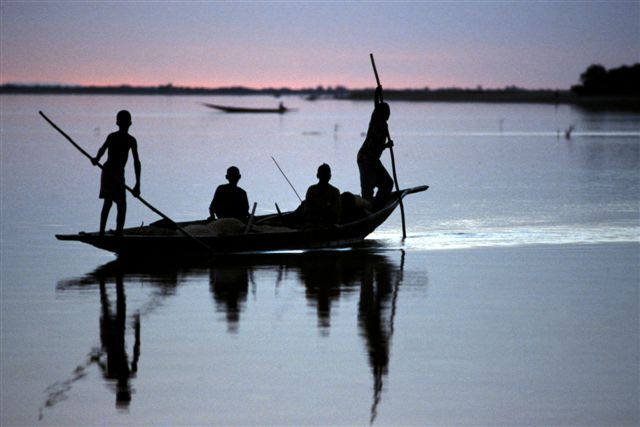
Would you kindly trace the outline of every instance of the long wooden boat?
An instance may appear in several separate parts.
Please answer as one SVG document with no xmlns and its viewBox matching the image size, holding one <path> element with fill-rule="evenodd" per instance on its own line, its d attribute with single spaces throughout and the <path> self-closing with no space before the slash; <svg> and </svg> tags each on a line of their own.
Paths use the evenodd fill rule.
<svg viewBox="0 0 640 427">
<path fill-rule="evenodd" d="M 361 241 L 385 221 L 406 195 L 428 190 L 428 186 L 420 186 L 393 192 L 384 206 L 374 212 L 342 224 L 323 227 L 310 227 L 299 224 L 299 213 L 295 211 L 255 217 L 251 229 L 247 230 L 222 231 L 218 233 L 201 234 L 197 227 L 205 227 L 213 223 L 205 220 L 177 223 L 186 230 L 193 229 L 193 234 L 199 242 L 176 231 L 169 222 L 162 220 L 146 226 L 125 229 L 120 236 L 110 233 L 102 235 L 96 232 L 56 235 L 57 240 L 82 242 L 126 257 L 153 257 L 166 256 L 187 257 L 206 252 L 203 248 L 204 244 L 215 254 L 346 247 L 353 245 Z"/>
<path fill-rule="evenodd" d="M 207 107 L 218 110 L 228 113 L 274 113 L 283 114 L 287 112 L 295 111 L 296 110 L 285 107 L 281 103 L 278 108 L 250 108 L 230 106 L 216 105 L 218 104 L 202 103 Z"/>
</svg>

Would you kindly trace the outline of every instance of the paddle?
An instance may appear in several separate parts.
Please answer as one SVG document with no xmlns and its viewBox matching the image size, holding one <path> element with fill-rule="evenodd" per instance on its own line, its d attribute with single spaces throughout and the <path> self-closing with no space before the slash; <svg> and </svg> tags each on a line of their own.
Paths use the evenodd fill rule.
<svg viewBox="0 0 640 427">
<path fill-rule="evenodd" d="M 396 172 L 394 152 L 393 147 L 389 147 L 390 156 L 391 160 L 393 177 L 395 185 L 396 191 L 400 192 Z M 401 212 L 402 228 L 403 240 L 406 239 L 406 228 L 404 208 L 402 198 L 400 198 L 400 208 Z M 378 87 L 382 88 L 381 87 L 380 81 L 375 63 L 374 58 L 372 53 L 370 53 L 370 57 Z M 387 128 L 387 137 L 390 142 L 392 141 Z M 382 100 L 382 89 L 381 91 L 381 102 Z"/>
<path fill-rule="evenodd" d="M 139 195 L 135 194 L 132 188 L 131 188 L 125 184 L 123 184 L 128 191 L 136 198 L 146 206 L 164 219 L 170 222 L 174 226 L 183 234 L 191 239 L 202 247 L 212 252 L 212 249 L 207 244 L 189 233 L 182 227 L 163 213 L 149 203 Z M 55 129 L 62 135 L 76 148 L 93 163 L 93 157 L 89 154 L 81 147 L 68 135 L 54 123 L 41 111 L 38 113 Z M 94 164 L 101 169 L 103 169 L 103 165 L 99 163 Z"/>
</svg>

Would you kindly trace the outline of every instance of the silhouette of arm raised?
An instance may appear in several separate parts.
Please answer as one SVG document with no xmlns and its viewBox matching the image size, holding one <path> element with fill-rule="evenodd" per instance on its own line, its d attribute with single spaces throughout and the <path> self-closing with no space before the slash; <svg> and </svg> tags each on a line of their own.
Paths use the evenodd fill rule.
<svg viewBox="0 0 640 427">
<path fill-rule="evenodd" d="M 375 91 L 374 100 L 374 107 L 376 107 L 383 102 L 382 90 L 382 86 L 378 85 Z"/>
</svg>

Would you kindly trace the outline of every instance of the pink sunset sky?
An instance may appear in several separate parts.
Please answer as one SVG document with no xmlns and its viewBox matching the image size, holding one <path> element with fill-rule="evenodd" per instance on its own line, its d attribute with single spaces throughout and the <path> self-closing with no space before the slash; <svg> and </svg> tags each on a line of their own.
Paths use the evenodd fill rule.
<svg viewBox="0 0 640 427">
<path fill-rule="evenodd" d="M 101 85 L 160 85 L 217 87 L 237 85 L 259 88 L 284 86 L 295 88 L 342 85 L 353 88 L 370 87 L 375 84 L 369 62 L 369 53 L 374 52 L 384 86 L 389 88 L 502 87 L 513 85 L 526 88 L 568 89 L 590 64 L 598 63 L 610 68 L 640 62 L 640 1 L 530 1 L 299 2 L 56 2 L 1 1 L 0 5 L 0 83 L 25 83 Z"/>
</svg>

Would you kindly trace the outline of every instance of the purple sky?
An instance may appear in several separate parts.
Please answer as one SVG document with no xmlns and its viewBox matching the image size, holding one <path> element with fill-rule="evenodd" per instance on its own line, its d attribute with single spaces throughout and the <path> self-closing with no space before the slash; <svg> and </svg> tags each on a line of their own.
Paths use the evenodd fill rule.
<svg viewBox="0 0 640 427">
<path fill-rule="evenodd" d="M 0 82 L 87 84 L 109 85 L 113 84 L 203 86 L 298 87 L 344 85 L 350 87 L 370 87 L 374 85 L 368 54 L 374 52 L 383 85 L 390 88 L 451 87 L 501 87 L 512 85 L 528 88 L 569 88 L 590 64 L 599 63 L 609 68 L 640 62 L 640 1 L 499 1 L 449 2 L 123 2 L 29 2 L 0 0 Z"/>
</svg>

